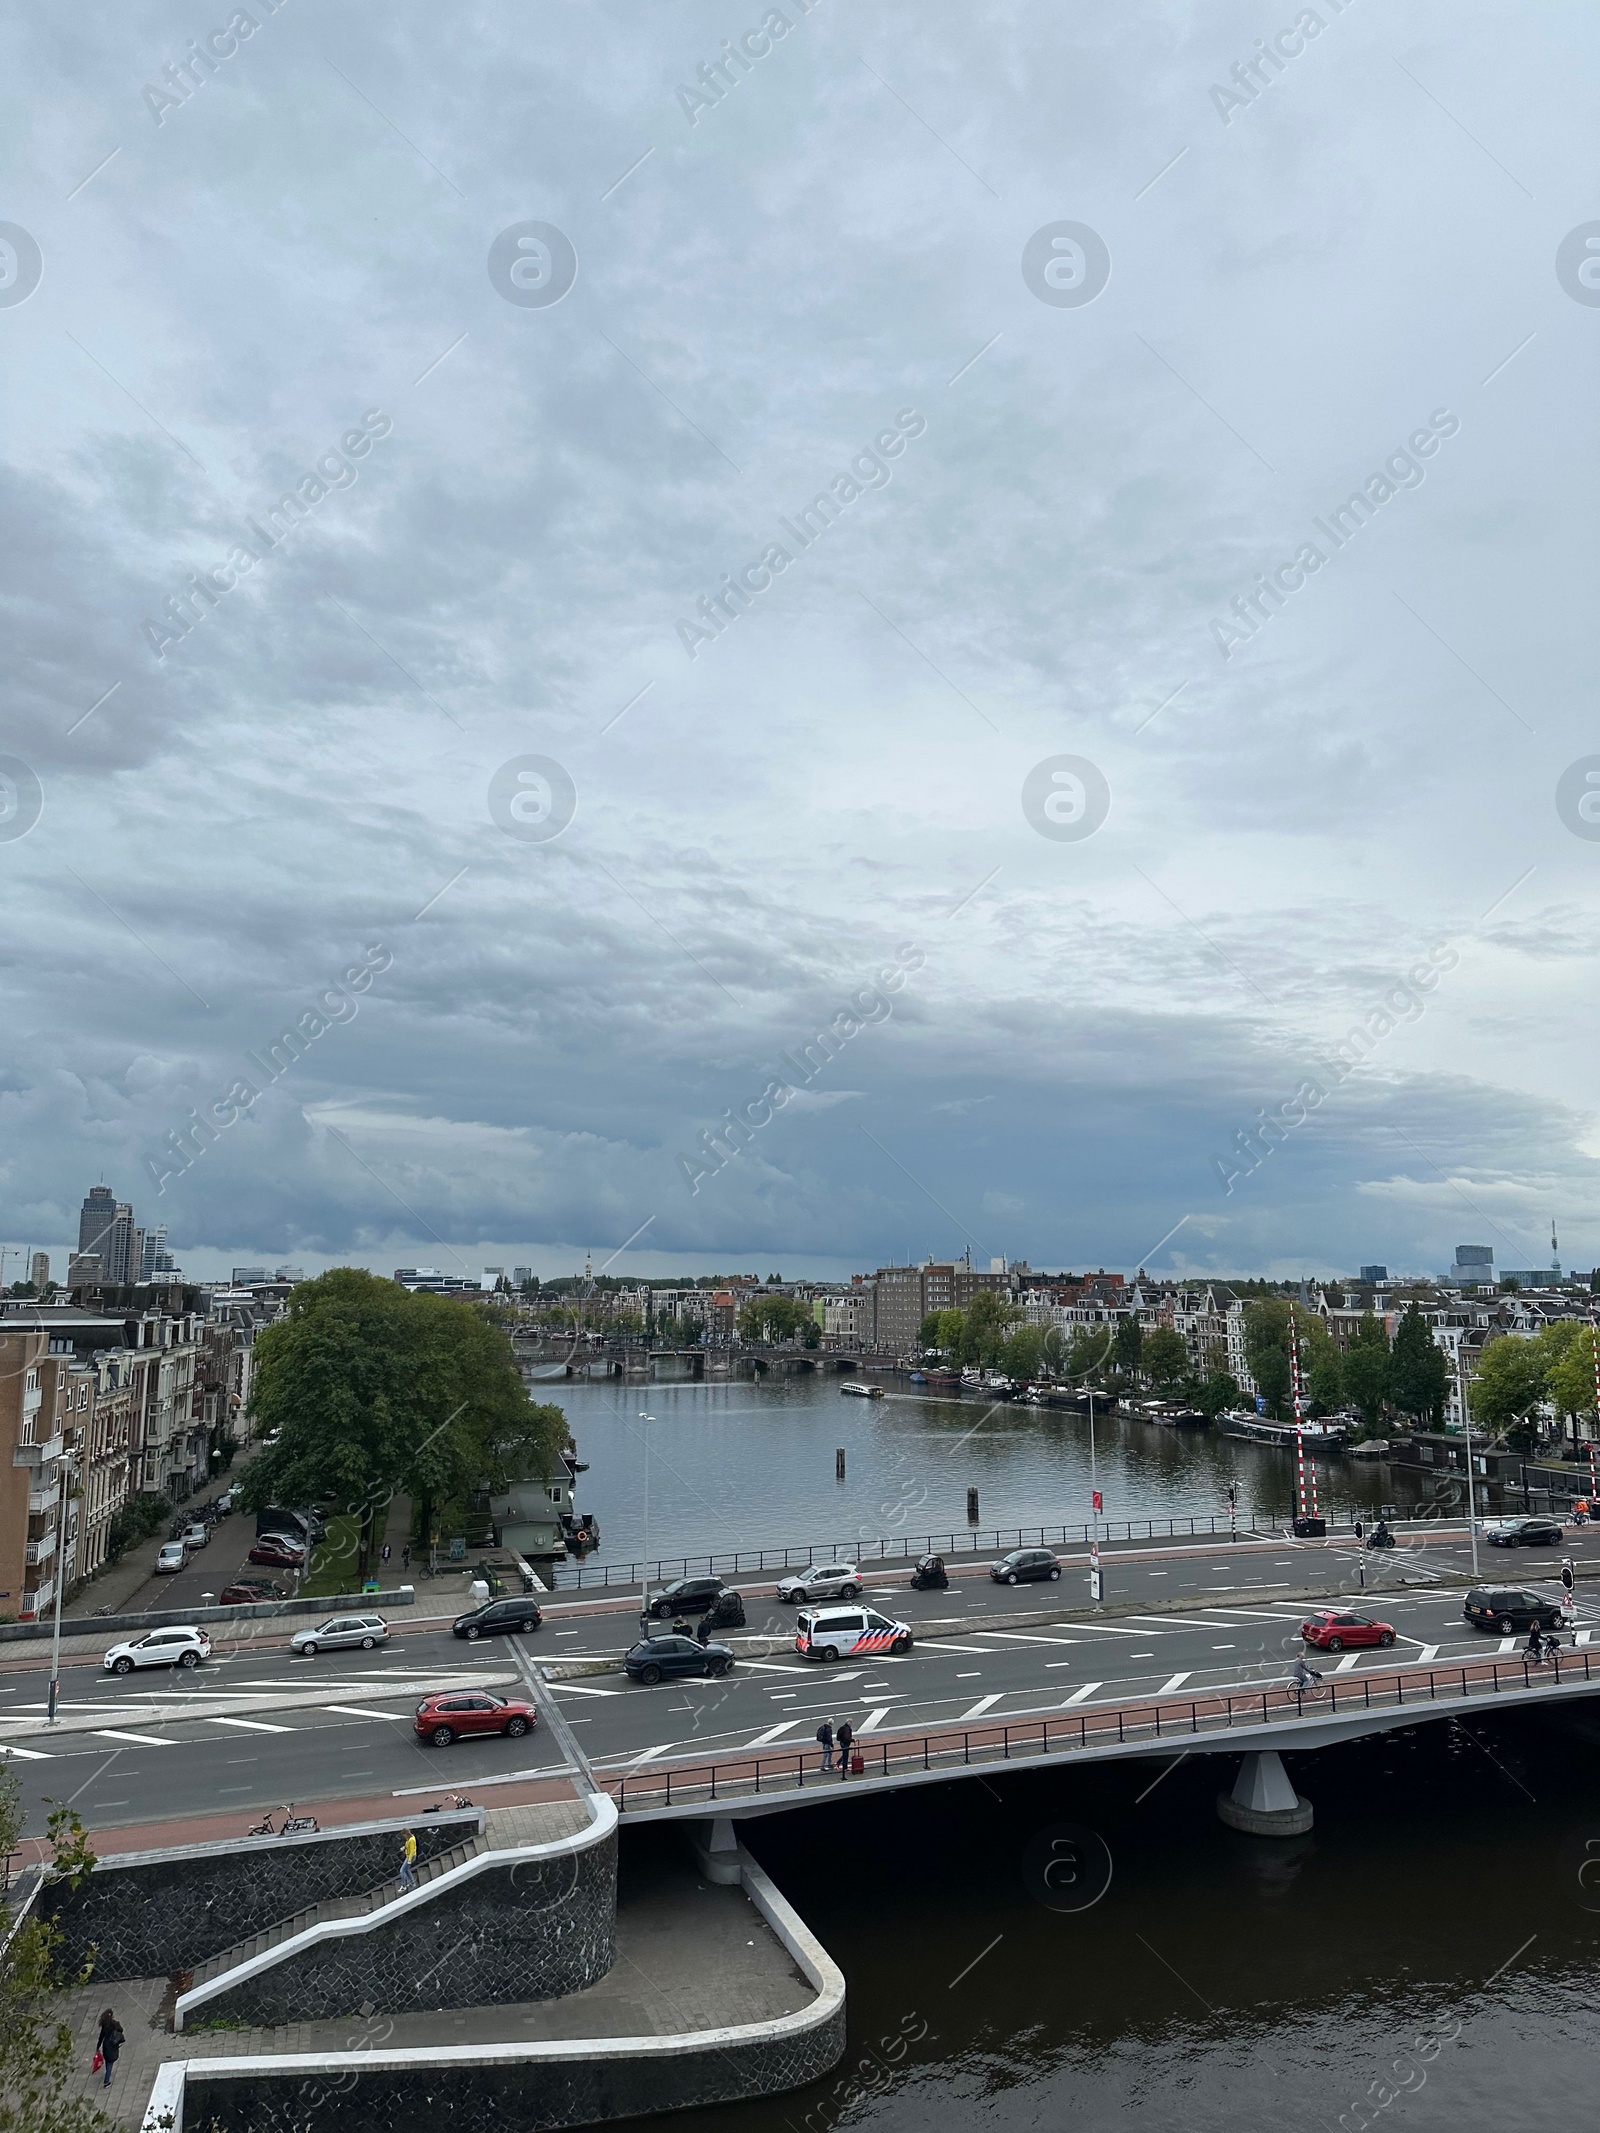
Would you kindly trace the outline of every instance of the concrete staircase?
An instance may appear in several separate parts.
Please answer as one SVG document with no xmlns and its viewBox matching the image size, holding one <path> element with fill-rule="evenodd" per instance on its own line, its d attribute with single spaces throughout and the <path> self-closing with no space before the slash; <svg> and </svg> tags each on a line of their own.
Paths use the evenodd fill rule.
<svg viewBox="0 0 1600 2133">
<path fill-rule="evenodd" d="M 304 1909 L 247 1940 L 216 1955 L 195 1969 L 191 1989 L 198 1988 L 303 1934 L 318 1924 L 372 1916 L 397 1902 L 401 1895 L 396 1874 L 374 1889 L 348 1897 L 329 1899 Z M 416 1889 L 422 1890 L 488 1849 L 485 1838 L 476 1834 L 416 1868 Z"/>
</svg>

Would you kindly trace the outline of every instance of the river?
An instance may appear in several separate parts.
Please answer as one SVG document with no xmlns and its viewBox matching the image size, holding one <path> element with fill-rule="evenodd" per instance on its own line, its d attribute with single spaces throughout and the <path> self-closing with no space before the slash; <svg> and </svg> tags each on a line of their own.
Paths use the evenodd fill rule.
<svg viewBox="0 0 1600 2133">
<path fill-rule="evenodd" d="M 1485 2133 L 1582 2125 L 1593 2097 L 1600 1946 L 1600 1719 L 1525 1713 L 1460 1727 L 1444 1721 L 1286 1761 L 1318 1819 L 1307 1837 L 1266 1841 L 1225 1830 L 1212 1803 L 1237 1768 L 1232 1757 L 1126 1763 L 1080 1773 L 1014 1773 L 741 1824 L 745 1837 L 840 1962 L 848 1978 L 850 2050 L 835 2076 L 787 2097 L 676 2116 L 685 2133 L 913 2133 L 935 2125 L 1002 2133 L 1111 2128 L 1195 2132 Z M 1039 1861 L 1052 1847 L 1081 1877 L 1044 1885 Z"/>
<path fill-rule="evenodd" d="M 645 1436 L 649 1437 L 649 1552 L 653 1560 L 771 1546 L 841 1543 L 965 1530 L 967 1489 L 977 1487 L 982 1528 L 1080 1524 L 1092 1515 L 1089 1421 L 1069 1411 L 927 1395 L 897 1380 L 882 1401 L 841 1396 L 836 1375 L 819 1372 L 763 1381 L 671 1382 L 562 1379 L 529 1388 L 564 1408 L 588 1472 L 580 1477 L 576 1502 L 601 1520 L 600 1562 L 625 1562 L 644 1554 Z M 1284 1519 L 1293 1507 L 1294 1461 L 1289 1453 L 1223 1437 L 1214 1430 L 1178 1430 L 1100 1415 L 1095 1428 L 1094 1465 L 1107 1522 L 1216 1516 L 1226 1528 L 1228 1483 L 1238 1480 L 1240 1516 Z M 1416 1479 L 1335 1454 L 1317 1474 L 1321 1509 L 1342 1515 L 1420 1496 Z M 845 1451 L 846 1478 L 835 1479 L 837 1450 Z"/>
</svg>

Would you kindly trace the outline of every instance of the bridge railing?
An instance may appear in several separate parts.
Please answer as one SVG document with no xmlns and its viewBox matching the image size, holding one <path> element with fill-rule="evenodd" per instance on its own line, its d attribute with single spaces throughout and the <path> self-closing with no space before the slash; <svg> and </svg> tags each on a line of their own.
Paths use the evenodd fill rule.
<svg viewBox="0 0 1600 2133">
<path fill-rule="evenodd" d="M 941 1534 L 895 1536 L 716 1552 L 650 1562 L 648 1569 L 652 1583 L 688 1576 L 732 1576 L 795 1569 L 826 1562 L 913 1562 L 922 1555 L 938 1553 L 946 1556 L 999 1555 L 1016 1548 L 1086 1546 L 1094 1531 L 1088 1522 L 1030 1528 L 965 1530 Z M 1234 1531 L 1246 1538 L 1283 1538 L 1284 1521 L 1210 1514 L 1100 1523 L 1098 1537 L 1102 1543 L 1220 1536 Z M 647 1567 L 642 1561 L 623 1563 L 570 1563 L 557 1566 L 552 1574 L 556 1589 L 638 1585 Z M 1438 1519 L 1418 1521 L 1390 1518 L 1390 1525 L 1439 1523 Z"/>
<path fill-rule="evenodd" d="M 1550 1676 L 1526 1662 L 1489 1661 L 1329 1681 L 1309 1693 L 1279 1683 L 1248 1691 L 1219 1691 L 1185 1699 L 1157 1698 L 977 1725 L 858 1738 L 851 1744 L 864 1758 L 866 1778 L 1061 1755 L 1100 1746 L 1161 1742 L 1240 1727 L 1322 1720 L 1343 1713 L 1435 1704 L 1478 1695 L 1593 1682 L 1589 1652 L 1554 1659 Z M 624 1812 L 844 1784 L 839 1771 L 823 1771 L 815 1742 L 800 1749 L 739 1755 L 677 1769 L 667 1766 L 633 1774 L 596 1774 Z"/>
</svg>

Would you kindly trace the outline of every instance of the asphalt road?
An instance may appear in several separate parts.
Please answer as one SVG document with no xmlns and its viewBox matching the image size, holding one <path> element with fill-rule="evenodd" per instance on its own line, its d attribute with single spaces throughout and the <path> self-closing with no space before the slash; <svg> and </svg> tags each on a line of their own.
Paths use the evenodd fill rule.
<svg viewBox="0 0 1600 2133">
<path fill-rule="evenodd" d="M 867 1603 L 911 1623 L 961 1615 L 957 1628 L 922 1633 L 908 1657 L 822 1667 L 786 1651 L 741 1661 L 726 1681 L 667 1682 L 651 1690 L 608 1674 L 553 1685 L 568 1720 L 592 1762 L 616 1769 L 670 1757 L 807 1743 L 822 1717 L 849 1718 L 858 1731 L 1005 1717 L 1145 1695 L 1282 1681 L 1310 1602 L 1275 1600 L 1251 1586 L 1312 1585 L 1320 1567 L 1330 1603 L 1349 1602 L 1354 1552 L 1315 1545 L 1189 1556 L 1167 1549 L 1117 1561 L 1110 1598 L 1163 1599 L 1164 1610 L 1010 1629 L 991 1626 L 1001 1616 L 1085 1604 L 1080 1570 L 1056 1585 L 1004 1588 L 982 1576 L 956 1578 L 948 1594 L 911 1595 L 901 1583 L 867 1582 Z M 542 1734 L 461 1742 L 442 1752 L 417 1744 L 410 1719 L 421 1694 L 461 1680 L 520 1695 L 515 1644 L 534 1660 L 621 1649 L 634 1629 L 631 1606 L 552 1606 L 539 1633 L 489 1646 L 463 1644 L 444 1629 L 398 1623 L 388 1648 L 292 1657 L 283 1640 L 242 1643 L 191 1675 L 141 1673 L 120 1679 L 84 1662 L 65 1670 L 63 1712 L 90 1730 L 45 1734 L 45 1671 L 23 1663 L 0 1675 L 0 1725 L 37 1827 L 47 1798 L 71 1801 L 92 1829 L 238 1808 L 242 1829 L 266 1806 L 393 1792 L 397 1810 L 560 1760 Z M 1391 1586 L 1362 1609 L 1396 1627 L 1398 1647 L 1318 1661 L 1327 1672 L 1485 1656 L 1514 1645 L 1465 1627 L 1459 1586 L 1429 1589 L 1466 1551 L 1434 1544 L 1426 1553 L 1398 1550 L 1381 1567 Z M 1487 1578 L 1560 1596 L 1551 1556 L 1492 1551 Z M 745 1588 L 750 1630 L 794 1619 L 765 1582 Z M 1580 1646 L 1600 1627 L 1600 1594 L 1580 1588 L 1576 1627 Z"/>
</svg>

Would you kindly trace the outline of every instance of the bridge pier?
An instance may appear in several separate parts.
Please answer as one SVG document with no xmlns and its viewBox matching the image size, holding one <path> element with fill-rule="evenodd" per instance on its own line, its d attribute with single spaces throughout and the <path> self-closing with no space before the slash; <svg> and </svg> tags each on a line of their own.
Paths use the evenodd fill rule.
<svg viewBox="0 0 1600 2133">
<path fill-rule="evenodd" d="M 719 1816 L 705 1822 L 691 1822 L 686 1826 L 690 1845 L 699 1869 L 712 1884 L 731 1885 L 739 1883 L 743 1856 L 731 1817 Z"/>
<path fill-rule="evenodd" d="M 1245 1754 L 1231 1794 L 1218 1794 L 1216 1804 L 1219 1817 L 1228 1827 L 1247 1833 L 1266 1836 L 1298 1836 L 1312 1829 L 1313 1804 L 1297 1795 L 1277 1752 L 1269 1750 Z"/>
</svg>

